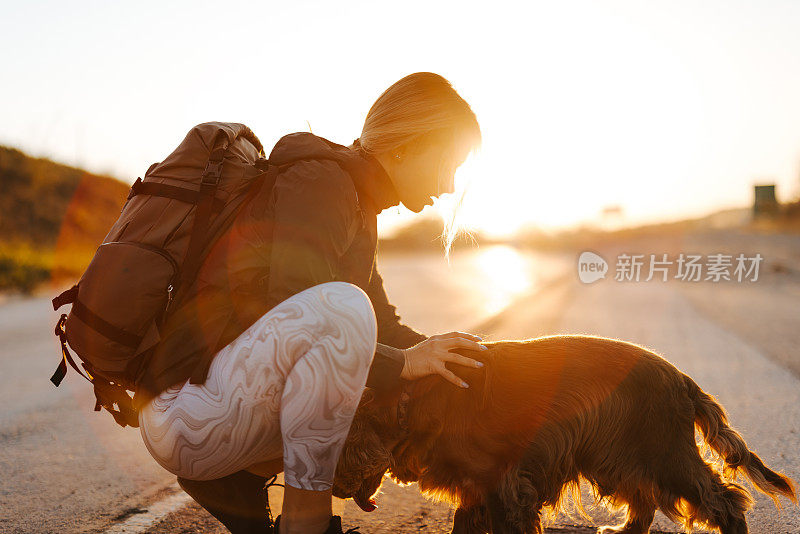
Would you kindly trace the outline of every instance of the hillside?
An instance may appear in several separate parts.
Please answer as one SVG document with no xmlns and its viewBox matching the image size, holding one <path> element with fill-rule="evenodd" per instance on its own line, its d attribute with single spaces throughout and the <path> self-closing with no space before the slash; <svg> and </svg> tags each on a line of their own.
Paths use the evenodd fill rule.
<svg viewBox="0 0 800 534">
<path fill-rule="evenodd" d="M 0 146 L 0 290 L 17 290 L 29 292 L 44 281 L 61 282 L 79 276 L 110 227 L 118 216 L 129 190 L 128 185 L 110 177 L 97 175 L 45 159 L 31 157 L 16 149 Z"/>
</svg>

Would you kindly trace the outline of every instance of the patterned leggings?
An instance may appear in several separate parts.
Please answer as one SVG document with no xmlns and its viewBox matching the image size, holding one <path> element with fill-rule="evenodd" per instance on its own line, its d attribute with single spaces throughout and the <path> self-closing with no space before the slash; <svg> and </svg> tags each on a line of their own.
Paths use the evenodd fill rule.
<svg viewBox="0 0 800 534">
<path fill-rule="evenodd" d="M 176 385 L 162 393 L 141 409 L 139 416 L 141 436 L 150 453 L 159 464 L 177 476 L 192 480 L 208 480 L 224 477 L 258 463 L 283 457 L 284 481 L 296 488 L 321 491 L 331 488 L 338 459 L 364 388 L 376 345 L 377 325 L 370 299 L 359 287 L 343 282 L 329 282 L 306 289 L 275 306 L 232 342 L 215 355 L 205 383 Z"/>
</svg>

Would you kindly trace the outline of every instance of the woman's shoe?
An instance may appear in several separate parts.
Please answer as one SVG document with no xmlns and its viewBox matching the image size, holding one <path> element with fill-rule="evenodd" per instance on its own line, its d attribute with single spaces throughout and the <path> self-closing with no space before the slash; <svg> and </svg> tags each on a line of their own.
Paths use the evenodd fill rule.
<svg viewBox="0 0 800 534">
<path fill-rule="evenodd" d="M 206 481 L 187 480 L 178 476 L 177 480 L 182 489 L 219 521 L 233 534 L 263 534 L 270 531 L 271 518 L 268 506 L 268 500 L 263 478 L 245 471 L 240 471 L 225 477 Z"/>
<path fill-rule="evenodd" d="M 355 527 L 343 532 L 342 530 L 341 517 L 337 515 L 333 515 L 330 520 L 328 528 L 324 534 L 363 534 L 358 531 L 359 527 Z M 278 515 L 275 520 L 273 530 L 274 534 L 279 534 L 279 527 L 281 515 Z"/>
<path fill-rule="evenodd" d="M 342 530 L 341 517 L 337 515 L 333 515 L 331 518 L 328 529 L 324 534 L 362 534 L 358 531 L 358 527 L 351 528 L 344 532 Z"/>
</svg>

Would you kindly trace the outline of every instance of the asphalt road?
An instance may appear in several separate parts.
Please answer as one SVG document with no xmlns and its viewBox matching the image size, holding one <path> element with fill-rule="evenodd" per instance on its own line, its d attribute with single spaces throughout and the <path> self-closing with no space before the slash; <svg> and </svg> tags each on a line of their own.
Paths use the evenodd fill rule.
<svg viewBox="0 0 800 534">
<path fill-rule="evenodd" d="M 423 269 L 432 290 L 428 293 L 418 283 L 409 291 L 408 261 L 385 261 L 382 271 L 390 297 L 408 323 L 428 333 L 461 328 L 491 339 L 516 339 L 556 333 L 583 333 L 622 338 L 652 348 L 694 378 L 700 386 L 723 402 L 733 424 L 770 467 L 800 481 L 800 378 L 789 369 L 785 347 L 797 335 L 796 318 L 785 315 L 800 298 L 788 288 L 800 287 L 790 278 L 777 292 L 767 276 L 764 288 L 775 294 L 743 312 L 759 287 L 714 286 L 656 282 L 623 283 L 608 278 L 587 286 L 579 282 L 570 262 L 540 258 L 515 258 L 500 250 L 487 277 L 499 284 L 487 295 L 504 295 L 502 302 L 478 299 L 463 289 L 474 285 L 482 264 L 478 261 L 454 274 L 438 265 Z M 73 372 L 57 390 L 47 381 L 59 358 L 56 341 L 49 335 L 56 318 L 45 298 L 7 301 L 0 309 L 0 465 L 3 475 L 0 485 L 0 532 L 104 532 L 116 527 L 116 532 L 225 532 L 221 525 L 195 504 L 158 508 L 169 496 L 180 505 L 173 478 L 150 458 L 135 429 L 121 429 L 106 415 L 93 414 L 91 392 Z M 376 500 L 379 508 L 368 515 L 349 501 L 334 500 L 334 512 L 343 516 L 345 529 L 356 526 L 365 533 L 449 532 L 453 513 L 447 505 L 429 501 L 419 494 L 414 484 L 403 488 L 386 479 Z M 785 499 L 779 512 L 765 496 L 755 492 L 756 504 L 748 516 L 751 532 L 771 534 L 800 533 L 800 510 Z M 594 510 L 594 524 L 576 517 L 558 517 L 547 532 L 585 534 L 611 519 L 603 510 Z M 658 513 L 653 529 L 662 532 L 681 532 L 677 526 Z M 273 488 L 270 494 L 273 510 L 280 510 L 280 490 Z M 448 285 L 441 277 L 448 273 L 466 280 Z M 157 523 L 149 526 L 146 511 L 158 510 Z M 781 335 L 780 339 L 756 333 L 770 328 Z M 721 294 L 729 312 L 713 304 Z M 530 274 L 510 285 L 520 270 Z"/>
</svg>

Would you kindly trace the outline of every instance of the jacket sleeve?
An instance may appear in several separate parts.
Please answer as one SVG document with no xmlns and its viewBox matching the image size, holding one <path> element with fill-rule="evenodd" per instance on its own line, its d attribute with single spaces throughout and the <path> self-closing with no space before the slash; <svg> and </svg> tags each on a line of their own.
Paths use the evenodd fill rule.
<svg viewBox="0 0 800 534">
<path fill-rule="evenodd" d="M 401 323 L 395 307 L 389 303 L 384 287 L 382 278 L 374 264 L 367 292 L 375 311 L 378 328 L 378 343 L 375 356 L 366 385 L 375 389 L 382 390 L 388 389 L 398 384 L 405 361 L 401 349 L 408 348 L 426 339 L 426 336 Z"/>
</svg>

